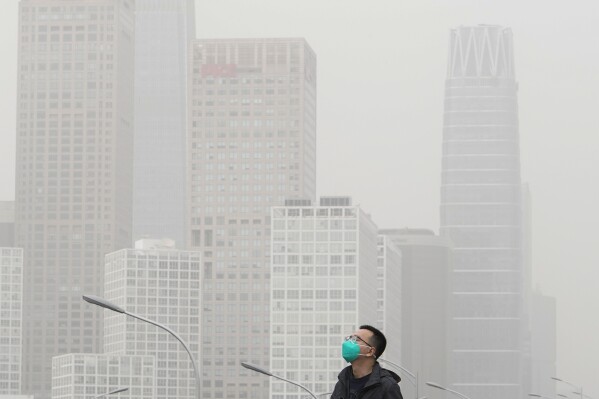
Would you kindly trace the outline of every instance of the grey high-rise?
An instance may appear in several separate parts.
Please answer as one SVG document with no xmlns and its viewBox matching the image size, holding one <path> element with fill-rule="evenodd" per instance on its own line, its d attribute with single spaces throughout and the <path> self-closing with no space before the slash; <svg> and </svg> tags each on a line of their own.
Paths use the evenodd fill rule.
<svg viewBox="0 0 599 399">
<path fill-rule="evenodd" d="M 194 0 L 136 0 L 135 5 L 135 134 L 133 212 L 133 240 L 145 237 L 158 238 L 167 237 L 173 239 L 179 247 L 185 246 L 185 168 L 186 96 L 187 54 L 190 40 L 195 37 Z"/>
<path fill-rule="evenodd" d="M 287 198 L 315 198 L 316 90 L 316 55 L 304 39 L 216 39 L 195 41 L 190 65 L 188 153 L 188 185 L 189 241 L 192 249 L 202 250 L 202 305 L 203 315 L 201 323 L 202 395 L 206 398 L 263 398 L 268 396 L 269 381 L 241 367 L 239 361 L 249 361 L 263 367 L 269 365 L 270 301 L 270 207 L 283 204 Z"/>
<path fill-rule="evenodd" d="M 518 86 L 515 79 L 512 34 L 510 29 L 493 25 L 457 27 L 451 31 L 449 58 L 445 90 L 441 203 L 441 234 L 450 237 L 454 245 L 454 259 L 452 281 L 452 312 L 449 381 L 453 382 L 452 388 L 473 398 L 497 399 L 523 397 L 523 375 L 528 375 L 523 364 L 523 268 L 521 194 L 517 92 Z"/>
<path fill-rule="evenodd" d="M 19 33 L 15 226 L 15 243 L 24 250 L 23 358 L 22 389 L 38 399 L 50 398 L 53 356 L 73 352 L 98 352 L 102 345 L 102 312 L 83 304 L 82 293 L 103 294 L 104 254 L 130 245 L 133 125 L 133 2 L 129 0 L 20 0 Z"/>
</svg>

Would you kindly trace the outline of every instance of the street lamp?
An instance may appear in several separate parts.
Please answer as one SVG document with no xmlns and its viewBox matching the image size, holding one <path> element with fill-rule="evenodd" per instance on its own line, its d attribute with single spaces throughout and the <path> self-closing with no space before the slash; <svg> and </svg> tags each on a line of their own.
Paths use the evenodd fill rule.
<svg viewBox="0 0 599 399">
<path fill-rule="evenodd" d="M 549 397 L 534 393 L 529 393 L 528 396 L 541 398 L 548 399 L 554 399 L 550 397 Z M 566 395 L 562 394 L 557 394 L 556 396 L 566 398 L 570 398 Z"/>
<path fill-rule="evenodd" d="M 566 384 L 569 385 L 577 390 L 578 390 L 578 392 L 574 391 L 573 393 L 574 393 L 580 396 L 581 399 L 584 399 L 582 398 L 586 395 L 583 395 L 583 391 L 582 387 L 577 386 L 569 382 L 556 377 L 549 377 L 552 379 L 558 382 L 561 382 Z"/>
<path fill-rule="evenodd" d="M 464 399 L 470 399 L 469 397 L 459 392 L 449 389 L 438 384 L 433 382 L 426 382 L 425 381 L 426 385 L 432 386 L 431 387 L 446 391 L 454 394 Z"/>
<path fill-rule="evenodd" d="M 179 341 L 187 352 L 190 358 L 194 370 L 196 382 L 196 397 L 200 399 L 200 376 L 195 359 L 188 346 L 185 342 L 179 335 L 169 328 L 159 323 L 130 312 L 100 297 L 91 295 L 82 295 L 83 299 L 87 302 L 119 313 L 124 314 L 142 321 L 153 325 L 166 331 Z"/>
<path fill-rule="evenodd" d="M 258 372 L 266 375 L 292 384 L 299 387 L 309 393 L 314 399 L 318 399 L 316 394 L 315 394 L 306 387 L 300 384 L 293 381 L 288 380 L 284 378 L 271 373 L 267 370 L 263 369 L 259 367 L 245 362 L 241 362 L 242 366 L 250 370 Z"/>
<path fill-rule="evenodd" d="M 408 381 L 409 381 L 415 386 L 416 394 L 416 399 L 423 399 L 427 397 L 425 397 L 419 398 L 419 383 L 418 372 L 415 373 L 415 374 L 411 372 L 407 369 L 398 364 L 385 359 L 379 358 L 380 359 L 376 359 L 380 362 L 387 363 L 399 369 L 409 376 Z"/>
<path fill-rule="evenodd" d="M 121 387 L 123 388 L 118 388 L 108 392 L 94 397 L 94 399 L 102 398 L 106 396 L 118 393 L 127 391 L 130 388 L 126 387 Z"/>
</svg>

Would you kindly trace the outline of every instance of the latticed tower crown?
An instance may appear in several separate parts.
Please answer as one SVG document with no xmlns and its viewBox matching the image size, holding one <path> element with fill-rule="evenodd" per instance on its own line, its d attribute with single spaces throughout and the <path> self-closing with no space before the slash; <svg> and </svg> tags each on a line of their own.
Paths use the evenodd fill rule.
<svg viewBox="0 0 599 399">
<path fill-rule="evenodd" d="M 451 30 L 447 78 L 498 78 L 515 79 L 512 34 L 511 29 L 495 25 L 480 25 L 459 27 Z"/>
</svg>

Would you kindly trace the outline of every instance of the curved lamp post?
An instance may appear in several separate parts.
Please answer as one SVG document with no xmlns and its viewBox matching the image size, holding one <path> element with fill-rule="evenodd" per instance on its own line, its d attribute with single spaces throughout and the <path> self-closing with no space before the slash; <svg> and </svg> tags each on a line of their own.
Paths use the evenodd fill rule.
<svg viewBox="0 0 599 399">
<path fill-rule="evenodd" d="M 166 331 L 179 341 L 187 352 L 190 358 L 194 370 L 196 382 L 196 397 L 200 399 L 200 376 L 195 359 L 188 346 L 179 335 L 169 328 L 159 323 L 127 311 L 124 309 L 100 297 L 91 295 L 82 295 L 83 299 L 87 302 L 119 313 L 124 314 L 137 319 L 153 325 Z"/>
<path fill-rule="evenodd" d="M 583 395 L 583 391 L 582 387 L 575 385 L 570 382 L 563 380 L 557 377 L 549 377 L 552 379 L 558 382 L 561 382 L 566 384 L 574 388 L 577 391 L 573 391 L 574 394 L 579 395 L 581 399 L 583 399 L 584 397 L 591 398 L 586 395 Z"/>
<path fill-rule="evenodd" d="M 379 358 L 378 361 L 381 362 L 389 364 L 397 368 L 409 376 L 408 381 L 409 381 L 415 386 L 416 394 L 416 399 L 424 399 L 427 397 L 425 396 L 420 398 L 419 395 L 419 383 L 418 372 L 414 373 L 413 373 L 407 369 L 398 364 L 391 361 L 385 359 Z"/>
<path fill-rule="evenodd" d="M 318 399 L 316 394 L 315 394 L 306 387 L 298 383 L 289 380 L 271 373 L 267 370 L 263 369 L 259 367 L 245 362 L 241 362 L 242 366 L 250 370 L 258 372 L 266 375 L 289 383 L 299 387 L 309 393 L 314 399 Z"/>
<path fill-rule="evenodd" d="M 108 392 L 95 397 L 94 399 L 102 398 L 106 396 L 118 393 L 127 391 L 130 388 L 126 387 L 121 387 L 123 388 L 118 388 Z"/>
<path fill-rule="evenodd" d="M 554 399 L 550 397 L 549 397 L 534 393 L 529 393 L 528 396 L 541 398 L 548 399 Z M 558 394 L 555 396 L 566 398 L 568 398 L 568 396 L 562 394 Z"/>
<path fill-rule="evenodd" d="M 433 382 L 426 382 L 425 381 L 426 385 L 442 390 L 452 393 L 464 399 L 470 399 L 469 397 L 461 393 L 447 388 Z"/>
</svg>

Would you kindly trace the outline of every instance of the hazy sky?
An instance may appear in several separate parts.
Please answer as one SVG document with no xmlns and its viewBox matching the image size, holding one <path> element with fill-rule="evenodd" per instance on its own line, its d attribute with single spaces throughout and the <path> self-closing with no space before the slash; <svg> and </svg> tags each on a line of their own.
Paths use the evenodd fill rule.
<svg viewBox="0 0 599 399">
<path fill-rule="evenodd" d="M 533 211 L 534 285 L 558 300 L 558 377 L 582 385 L 587 394 L 599 399 L 599 292 L 599 244 L 596 233 L 599 222 L 599 1 L 591 0 L 570 2 L 506 0 L 382 0 L 368 1 L 346 0 L 207 0 L 196 3 L 198 37 L 305 37 L 318 54 L 318 194 L 349 194 L 370 213 L 380 227 L 429 227 L 438 232 L 443 98 L 449 29 L 458 25 L 499 24 L 513 28 L 516 71 L 519 87 L 522 177 L 531 186 Z M 14 199 L 14 154 L 17 9 L 17 0 L 2 0 L 0 17 L 0 88 L 0 200 Z"/>
</svg>

